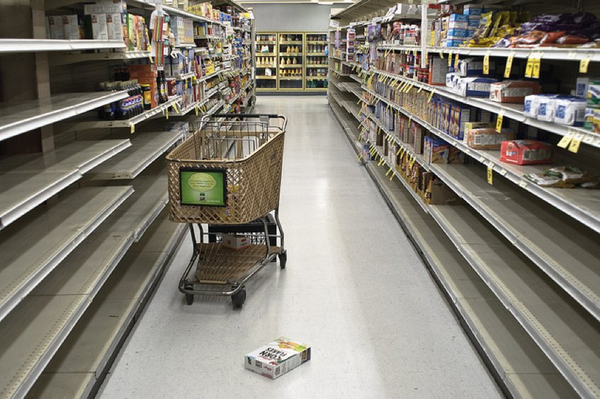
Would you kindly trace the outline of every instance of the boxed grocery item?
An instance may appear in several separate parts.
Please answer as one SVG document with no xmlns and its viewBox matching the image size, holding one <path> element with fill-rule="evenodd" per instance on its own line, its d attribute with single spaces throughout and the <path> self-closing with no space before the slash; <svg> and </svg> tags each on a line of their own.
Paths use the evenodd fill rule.
<svg viewBox="0 0 600 399">
<path fill-rule="evenodd" d="M 588 85 L 588 89 L 586 97 L 588 104 L 593 105 L 600 105 L 600 81 L 590 81 Z"/>
<path fill-rule="evenodd" d="M 444 47 L 459 47 L 464 44 L 465 39 L 464 38 L 462 39 L 445 39 L 444 42 Z"/>
<path fill-rule="evenodd" d="M 458 73 L 453 73 L 455 72 L 451 73 L 448 73 L 446 76 L 446 86 L 451 89 L 453 89 L 456 87 L 458 78 L 460 77 Z"/>
<path fill-rule="evenodd" d="M 577 80 L 576 85 L 575 94 L 577 97 L 586 98 L 588 91 L 590 83 L 590 82 L 599 81 L 600 79 L 600 78 L 594 77 L 595 78 L 589 77 L 578 77 Z"/>
<path fill-rule="evenodd" d="M 420 193 L 425 203 L 431 205 L 443 205 L 458 200 L 458 196 L 436 176 L 430 172 L 423 172 L 419 180 L 419 186 L 424 189 Z"/>
<path fill-rule="evenodd" d="M 64 21 L 62 16 L 48 16 L 47 18 L 49 29 L 49 35 L 50 39 L 65 39 Z"/>
<path fill-rule="evenodd" d="M 474 58 L 466 58 L 460 60 L 456 68 L 456 72 L 462 77 L 473 76 L 479 76 L 483 75 L 483 60 Z M 495 70 L 495 62 L 492 60 L 490 60 L 489 64 L 490 74 Z"/>
<path fill-rule="evenodd" d="M 526 96 L 533 94 L 540 94 L 540 87 L 539 83 L 531 81 L 513 80 L 507 80 L 502 82 L 492 83 L 490 87 L 490 100 L 497 102 L 508 103 L 523 103 Z"/>
<path fill-rule="evenodd" d="M 515 139 L 514 133 L 508 129 L 502 129 L 501 133 L 496 132 L 495 128 L 491 127 L 487 128 L 481 128 L 469 129 L 465 137 L 465 141 L 468 146 L 474 149 L 490 150 L 495 149 L 500 149 L 501 145 L 501 142 Z"/>
<path fill-rule="evenodd" d="M 111 40 L 124 40 L 123 31 L 124 26 L 121 19 L 122 14 L 106 14 L 107 23 L 108 39 Z"/>
<path fill-rule="evenodd" d="M 600 108 L 587 107 L 585 113 L 585 117 L 584 128 L 592 131 L 596 133 L 600 133 Z"/>
<path fill-rule="evenodd" d="M 492 85 L 499 81 L 493 78 L 475 77 L 461 77 L 456 79 L 455 87 L 455 91 L 459 94 L 466 97 L 486 97 L 490 96 L 491 90 Z"/>
<path fill-rule="evenodd" d="M 239 235 L 221 234 L 221 243 L 223 247 L 233 250 L 241 250 L 246 248 L 250 246 L 250 242 L 248 236 L 244 235 Z"/>
<path fill-rule="evenodd" d="M 91 39 L 96 40 L 108 40 L 108 30 L 106 14 L 92 14 L 87 17 L 87 21 L 91 30 Z"/>
<path fill-rule="evenodd" d="M 542 121 L 551 122 L 553 121 L 554 117 L 555 103 L 555 99 L 559 96 L 539 96 L 536 101 L 537 105 L 537 119 Z M 532 105 L 536 105 L 535 103 Z"/>
<path fill-rule="evenodd" d="M 555 107 L 554 122 L 557 123 L 570 126 L 583 126 L 585 120 L 586 100 L 574 97 L 559 97 L 554 100 Z"/>
<path fill-rule="evenodd" d="M 469 122 L 465 123 L 465 133 L 464 131 L 465 137 L 471 129 L 478 129 L 491 128 L 495 126 L 490 122 L 484 122 L 478 121 L 476 122 Z"/>
<path fill-rule="evenodd" d="M 451 28 L 448 30 L 447 37 L 449 39 L 464 39 L 467 35 L 467 31 L 466 27 L 461 29 L 459 28 Z"/>
<path fill-rule="evenodd" d="M 245 355 L 245 368 L 254 372 L 270 378 L 275 379 L 283 375 L 311 359 L 311 350 L 310 346 L 292 341 L 284 337 L 280 337 L 267 345 L 261 347 L 256 350 Z"/>
<path fill-rule="evenodd" d="M 458 140 L 463 140 L 463 136 L 465 131 L 465 124 L 471 120 L 472 115 L 470 107 L 454 104 L 450 108 L 449 124 L 447 133 L 451 136 Z"/>
<path fill-rule="evenodd" d="M 451 22 L 468 22 L 469 17 L 467 16 L 469 15 L 461 14 L 450 14 L 449 17 L 448 21 Z"/>
<path fill-rule="evenodd" d="M 78 40 L 83 38 L 83 27 L 80 23 L 77 15 L 63 15 L 62 18 L 63 18 L 64 38 L 68 40 Z"/>
<path fill-rule="evenodd" d="M 438 138 L 426 136 L 424 139 L 423 155 L 424 155 L 425 162 L 432 164 L 438 163 L 447 164 L 450 157 L 449 156 L 450 148 L 451 146 L 446 142 Z"/>
<path fill-rule="evenodd" d="M 501 144 L 501 148 L 500 161 L 503 162 L 521 165 L 536 164 L 544 164 L 552 162 L 553 154 L 553 149 L 551 144 L 533 140 L 512 140 L 510 141 L 503 141 Z"/>
<path fill-rule="evenodd" d="M 447 60 L 432 56 L 431 55 L 429 65 L 430 69 L 428 84 L 433 85 L 446 85 L 446 76 L 448 67 L 447 66 Z"/>
<path fill-rule="evenodd" d="M 413 138 L 414 142 L 413 146 L 415 153 L 420 154 L 424 153 L 423 152 L 423 151 L 424 130 L 421 126 L 417 125 L 418 129 L 417 127 L 413 132 Z"/>
<path fill-rule="evenodd" d="M 449 32 L 453 30 L 464 30 L 466 31 L 468 27 L 468 22 L 450 22 L 447 27 L 448 31 L 446 32 L 447 36 L 451 36 Z"/>
<path fill-rule="evenodd" d="M 464 14 L 469 16 L 469 20 L 472 16 L 481 16 L 483 7 L 481 5 L 477 4 L 470 4 L 464 6 L 463 9 Z"/>
<path fill-rule="evenodd" d="M 524 113 L 525 115 L 533 118 L 537 118 L 539 111 L 540 102 L 542 99 L 551 98 L 555 97 L 555 95 L 539 94 L 529 95 L 525 97 L 524 102 Z"/>
</svg>

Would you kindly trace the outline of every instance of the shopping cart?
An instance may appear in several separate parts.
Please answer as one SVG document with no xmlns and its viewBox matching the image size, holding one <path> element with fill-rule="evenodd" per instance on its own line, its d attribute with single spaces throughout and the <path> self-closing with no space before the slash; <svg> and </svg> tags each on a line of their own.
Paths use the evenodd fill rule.
<svg viewBox="0 0 600 399">
<path fill-rule="evenodd" d="M 202 118 L 200 129 L 173 150 L 167 157 L 169 184 L 170 220 L 177 222 L 188 223 L 194 250 L 190 261 L 179 283 L 179 290 L 184 293 L 188 304 L 192 305 L 195 295 L 218 295 L 231 296 L 234 306 L 242 306 L 246 298 L 245 283 L 268 263 L 279 257 L 280 267 L 285 268 L 287 256 L 284 246 L 284 235 L 279 218 L 279 206 L 284 140 L 287 120 L 283 115 L 228 114 Z M 231 245 L 226 246 L 221 232 L 209 229 L 208 226 L 241 225 L 255 224 L 259 222 L 264 229 L 255 229 L 247 233 L 239 232 L 247 245 L 240 249 L 232 249 Z M 269 233 L 268 219 L 273 213 L 278 233 Z M 273 245 L 278 240 L 279 246 Z"/>
</svg>

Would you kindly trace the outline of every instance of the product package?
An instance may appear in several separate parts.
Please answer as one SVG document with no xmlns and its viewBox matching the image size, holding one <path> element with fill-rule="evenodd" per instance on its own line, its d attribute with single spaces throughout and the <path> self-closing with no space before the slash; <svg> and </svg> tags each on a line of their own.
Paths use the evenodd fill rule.
<svg viewBox="0 0 600 399">
<path fill-rule="evenodd" d="M 62 16 L 47 16 L 47 20 L 49 28 L 49 39 L 65 39 L 64 21 Z"/>
<path fill-rule="evenodd" d="M 76 40 L 83 39 L 84 35 L 83 27 L 80 23 L 79 19 L 77 15 L 63 15 L 64 38 L 68 40 Z"/>
<path fill-rule="evenodd" d="M 430 68 L 429 79 L 428 84 L 433 85 L 446 85 L 446 76 L 448 67 L 447 66 L 447 61 L 439 57 L 435 57 L 431 56 L 429 64 Z"/>
<path fill-rule="evenodd" d="M 575 95 L 582 98 L 586 98 L 588 91 L 590 83 L 590 82 L 599 81 L 600 79 L 600 78 L 584 77 L 578 77 L 576 83 Z"/>
<path fill-rule="evenodd" d="M 537 119 L 542 121 L 551 122 L 554 120 L 555 106 L 556 104 L 555 99 L 559 96 L 539 96 L 535 101 L 534 106 L 537 105 Z"/>
<path fill-rule="evenodd" d="M 529 95 L 525 97 L 524 102 L 524 114 L 529 117 L 536 118 L 538 117 L 540 102 L 541 101 L 546 99 L 555 97 L 555 95 L 539 94 Z"/>
<path fill-rule="evenodd" d="M 492 87 L 498 80 L 493 78 L 475 77 L 464 77 L 456 79 L 455 87 L 455 91 L 459 94 L 466 97 L 486 97 L 491 96 Z"/>
<path fill-rule="evenodd" d="M 122 19 L 121 21 L 122 14 L 106 14 L 108 36 L 108 40 L 123 40 L 124 38 L 123 33 L 124 35 L 124 25 Z"/>
<path fill-rule="evenodd" d="M 600 81 L 590 81 L 588 85 L 588 88 L 586 98 L 589 105 L 593 105 L 596 106 L 600 105 Z"/>
<path fill-rule="evenodd" d="M 463 77 L 472 76 L 479 76 L 483 75 L 483 60 L 474 58 L 466 58 L 460 60 L 456 69 L 456 71 L 459 75 Z M 490 75 L 495 71 L 495 62 L 492 60 L 490 60 L 489 65 Z"/>
<path fill-rule="evenodd" d="M 444 164 L 448 163 L 450 156 L 450 145 L 446 142 L 438 138 L 426 136 L 424 139 L 424 144 L 423 153 L 425 161 L 430 164 L 434 164 L 439 163 Z"/>
<path fill-rule="evenodd" d="M 245 368 L 254 372 L 270 378 L 275 379 L 283 375 L 311 359 L 311 350 L 310 346 L 292 341 L 282 337 L 256 350 L 245 355 Z"/>
<path fill-rule="evenodd" d="M 476 4 L 468 4 L 463 7 L 463 11 L 465 15 L 468 15 L 470 20 L 473 16 L 480 16 L 482 13 L 482 9 L 483 9 L 482 5 Z"/>
<path fill-rule="evenodd" d="M 495 150 L 500 148 L 503 141 L 513 140 L 515 136 L 511 130 L 503 128 L 501 133 L 496 132 L 495 128 L 490 127 L 486 128 L 478 128 L 467 130 L 465 141 L 469 148 L 485 150 Z"/>
<path fill-rule="evenodd" d="M 513 140 L 511 141 L 503 141 L 501 144 L 501 150 L 500 161 L 503 162 L 521 165 L 536 164 L 544 164 L 551 163 L 553 158 L 553 150 L 552 145 L 546 143 L 533 140 Z"/>
<path fill-rule="evenodd" d="M 248 236 L 244 235 L 239 235 L 221 234 L 221 242 L 224 247 L 229 249 L 238 251 L 246 248 L 250 246 L 250 242 Z"/>
<path fill-rule="evenodd" d="M 571 126 L 583 126 L 585 120 L 586 100 L 574 97 L 563 98 L 565 97 L 559 97 L 554 100 L 555 104 L 555 109 L 554 122 L 559 124 Z"/>
<path fill-rule="evenodd" d="M 471 109 L 469 107 L 456 104 L 452 104 L 450 109 L 449 122 L 447 133 L 451 136 L 458 140 L 463 140 L 464 136 L 465 128 L 465 124 L 471 121 L 472 115 Z"/>
<path fill-rule="evenodd" d="M 426 204 L 433 205 L 442 205 L 457 201 L 458 197 L 455 193 L 436 176 L 430 172 L 422 172 L 419 181 L 419 188 L 422 189 L 417 191 L 421 196 Z"/>
<path fill-rule="evenodd" d="M 588 106 L 585 111 L 585 117 L 584 128 L 592 131 L 596 133 L 600 133 L 600 109 L 591 107 Z"/>
<path fill-rule="evenodd" d="M 526 96 L 533 94 L 540 94 L 540 87 L 539 83 L 530 81 L 507 80 L 502 82 L 492 83 L 490 87 L 490 100 L 503 103 L 523 103 Z"/>
</svg>

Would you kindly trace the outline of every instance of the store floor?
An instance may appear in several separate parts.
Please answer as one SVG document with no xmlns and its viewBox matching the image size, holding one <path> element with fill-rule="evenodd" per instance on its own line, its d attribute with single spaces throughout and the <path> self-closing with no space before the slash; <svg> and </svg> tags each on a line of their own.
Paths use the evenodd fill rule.
<svg viewBox="0 0 600 399">
<path fill-rule="evenodd" d="M 330 110 L 325 97 L 262 97 L 258 98 L 256 112 L 285 114 L 289 119 L 285 150 L 281 205 L 281 218 L 286 235 L 288 254 L 287 268 L 282 272 L 276 264 L 269 265 L 247 285 L 248 298 L 242 310 L 233 310 L 229 298 L 197 298 L 191 307 L 176 287 L 191 253 L 190 241 L 185 240 L 143 316 L 133 332 L 101 392 L 101 398 L 465 398 L 500 398 L 498 390 L 424 266 L 363 167 L 356 162 L 356 156 Z M 312 360 L 274 381 L 243 369 L 243 355 L 280 336 L 312 344 Z"/>
</svg>

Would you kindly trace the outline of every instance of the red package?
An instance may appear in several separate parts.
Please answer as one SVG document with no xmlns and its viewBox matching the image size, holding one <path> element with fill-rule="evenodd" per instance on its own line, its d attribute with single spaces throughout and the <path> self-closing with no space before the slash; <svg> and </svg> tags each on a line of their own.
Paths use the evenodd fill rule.
<svg viewBox="0 0 600 399">
<path fill-rule="evenodd" d="M 552 162 L 553 154 L 553 148 L 551 144 L 533 140 L 513 140 L 509 141 L 503 141 L 501 144 L 500 162 L 522 165 L 537 164 L 547 164 Z"/>
</svg>

